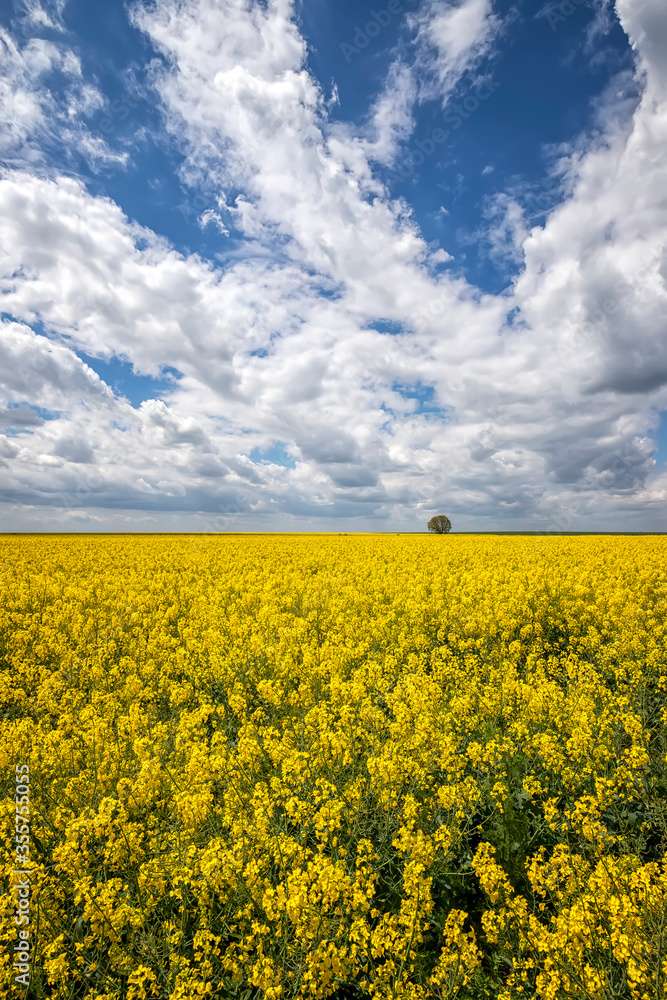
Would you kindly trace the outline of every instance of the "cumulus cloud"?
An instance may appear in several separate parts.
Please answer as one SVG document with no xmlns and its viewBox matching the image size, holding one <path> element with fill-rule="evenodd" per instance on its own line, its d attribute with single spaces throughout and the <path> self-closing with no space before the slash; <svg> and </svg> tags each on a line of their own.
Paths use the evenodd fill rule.
<svg viewBox="0 0 667 1000">
<path fill-rule="evenodd" d="M 656 410 L 666 405 L 667 223 L 662 164 L 667 138 L 663 49 L 656 43 L 665 24 L 661 0 L 618 0 L 618 15 L 636 53 L 639 102 L 560 153 L 561 201 L 537 227 L 510 193 L 496 199 L 487 236 L 495 252 L 509 259 L 517 274 L 506 295 L 486 295 L 446 267 L 453 255 L 424 241 L 404 200 L 394 198 L 375 172 L 376 163 L 389 164 L 412 130 L 413 102 L 428 93 L 445 101 L 465 73 L 480 66 L 502 27 L 488 0 L 424 4 L 414 17 L 415 63 L 395 62 L 362 130 L 331 122 L 322 90 L 306 67 L 306 47 L 288 0 L 253 5 L 243 0 L 163 0 L 155 6 L 135 6 L 131 19 L 163 58 L 151 71 L 167 129 L 183 154 L 182 181 L 215 197 L 219 211 L 205 211 L 199 222 L 242 233 L 255 249 L 218 265 L 175 250 L 165 239 L 130 220 L 113 200 L 91 194 L 81 181 L 63 175 L 39 176 L 24 161 L 10 164 L 0 179 L 0 287 L 4 298 L 0 367 L 0 437 L 4 501 L 24 504 L 206 514 L 210 517 L 293 517 L 330 526 L 339 518 L 373 518 L 389 527 L 433 511 L 446 491 L 452 516 L 504 517 L 538 528 L 558 517 L 656 516 L 665 482 L 652 476 Z M 134 407 L 101 380 L 77 355 L 123 358 L 141 375 L 176 374 L 157 397 Z M 39 94 L 24 113 L 23 151 L 40 128 L 47 99 L 31 54 L 16 48 L 18 62 L 34 68 L 10 74 L 12 94 Z M 258 458 L 277 441 L 289 451 L 293 468 Z"/>
<path fill-rule="evenodd" d="M 667 383 L 667 343 L 663 337 L 667 322 L 667 206 L 661 168 L 667 141 L 667 112 L 664 86 L 658 73 L 654 75 L 654 49 L 650 45 L 645 58 L 643 46 L 649 28 L 658 34 L 667 16 L 661 4 L 628 0 L 619 4 L 620 19 L 639 55 L 638 74 L 646 80 L 642 98 L 629 120 L 612 121 L 594 143 L 563 158 L 561 167 L 566 177 L 569 196 L 552 213 L 544 226 L 534 228 L 522 244 L 525 266 L 514 287 L 524 317 L 532 330 L 540 330 L 546 352 L 566 358 L 575 377 L 578 391 L 597 401 L 608 397 L 610 406 L 616 405 L 610 394 L 639 394 L 655 392 L 655 404 L 663 405 Z"/>
<path fill-rule="evenodd" d="M 647 95 L 652 98 L 663 96 L 667 85 L 667 11 L 664 5 L 650 0 L 617 0 L 617 10 L 621 23 L 629 38 L 631 44 L 638 57 L 640 65 L 646 73 Z"/>
</svg>

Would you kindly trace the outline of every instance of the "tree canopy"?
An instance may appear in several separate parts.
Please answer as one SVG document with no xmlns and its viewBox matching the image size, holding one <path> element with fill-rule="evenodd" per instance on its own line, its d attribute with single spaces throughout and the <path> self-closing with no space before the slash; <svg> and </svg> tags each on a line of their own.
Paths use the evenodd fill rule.
<svg viewBox="0 0 667 1000">
<path fill-rule="evenodd" d="M 428 530 L 434 533 L 441 534 L 449 532 L 451 529 L 451 523 L 448 517 L 444 515 L 437 515 L 430 519 L 427 526 Z"/>
</svg>

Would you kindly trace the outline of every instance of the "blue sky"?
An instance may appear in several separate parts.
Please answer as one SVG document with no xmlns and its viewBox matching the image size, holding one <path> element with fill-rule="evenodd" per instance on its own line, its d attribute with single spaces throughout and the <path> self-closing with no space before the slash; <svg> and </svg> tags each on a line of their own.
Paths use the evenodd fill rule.
<svg viewBox="0 0 667 1000">
<path fill-rule="evenodd" d="M 667 214 L 663 164 L 667 147 L 667 11 L 659 0 L 573 0 L 541 6 L 497 0 L 396 0 L 381 4 L 239 0 L 158 0 L 150 4 L 95 0 L 18 0 L 1 11 L 0 146 L 1 169 L 0 524 L 6 530 L 152 530 L 421 531 L 432 513 L 447 513 L 458 530 L 667 530 Z"/>
</svg>

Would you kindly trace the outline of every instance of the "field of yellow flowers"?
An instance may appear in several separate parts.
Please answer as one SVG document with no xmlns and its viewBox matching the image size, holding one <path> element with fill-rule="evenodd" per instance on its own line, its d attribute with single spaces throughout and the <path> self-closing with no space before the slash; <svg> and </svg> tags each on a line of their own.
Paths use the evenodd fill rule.
<svg viewBox="0 0 667 1000">
<path fill-rule="evenodd" d="M 435 998 L 655 1000 L 667 997 L 667 539 L 659 537 L 438 536 L 416 535 L 0 536 L 0 807 L 2 814 L 0 925 L 0 995 L 99 1000 L 192 1000 L 205 997 L 424 1000 Z M 16 982 L 15 769 L 29 767 L 30 980 L 28 989 Z"/>
</svg>

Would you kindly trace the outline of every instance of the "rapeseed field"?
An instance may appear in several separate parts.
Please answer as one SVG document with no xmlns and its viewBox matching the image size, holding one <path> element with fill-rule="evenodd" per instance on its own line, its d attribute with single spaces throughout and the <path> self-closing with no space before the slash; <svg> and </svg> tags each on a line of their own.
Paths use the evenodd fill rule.
<svg viewBox="0 0 667 1000">
<path fill-rule="evenodd" d="M 1 850 L 0 996 L 141 1000 L 321 998 L 415 1000 L 439 998 L 654 1000 L 667 997 L 667 648 L 667 539 L 656 537 L 527 537 L 393 535 L 115 536 L 0 536 L 0 796 L 4 832 Z M 29 787 L 29 844 L 22 867 L 29 872 L 30 985 L 16 985 L 16 789 Z"/>
</svg>

